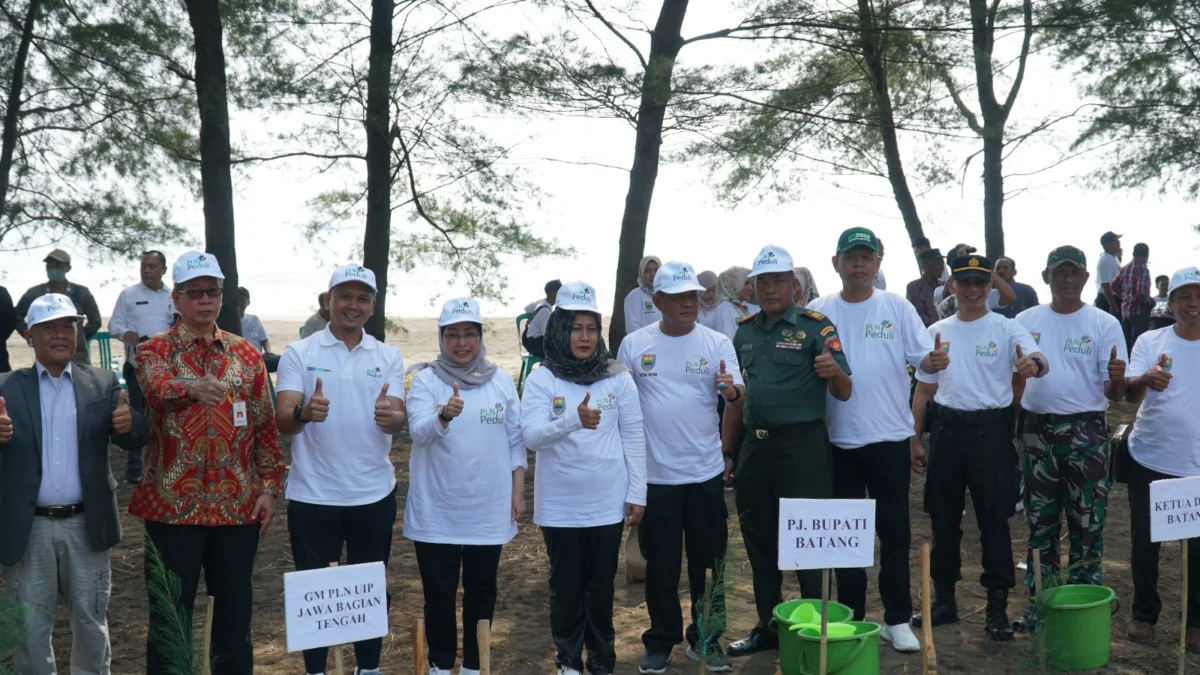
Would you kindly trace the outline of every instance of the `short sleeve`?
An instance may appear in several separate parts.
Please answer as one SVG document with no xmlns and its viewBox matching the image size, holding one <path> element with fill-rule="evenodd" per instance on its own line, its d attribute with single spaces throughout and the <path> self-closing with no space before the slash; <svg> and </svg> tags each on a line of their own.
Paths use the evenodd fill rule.
<svg viewBox="0 0 1200 675">
<path fill-rule="evenodd" d="M 915 374 L 917 381 L 929 384 L 937 384 L 939 381 L 939 373 L 926 373 L 917 366 Z M 932 349 L 935 334 L 941 331 L 940 324 L 936 323 L 925 329 L 926 340 Z M 954 359 L 952 355 L 949 367 L 954 367 Z"/>
<path fill-rule="evenodd" d="M 405 398 L 405 375 L 403 358 L 401 352 L 397 349 L 394 357 L 387 373 L 386 380 L 388 387 L 388 396 L 403 399 Z"/>
<path fill-rule="evenodd" d="M 811 337 L 811 347 L 814 357 L 823 352 L 826 344 L 830 345 L 830 351 L 835 361 L 847 375 L 852 375 L 851 369 L 845 354 L 836 326 L 826 317 L 820 321 L 815 335 Z"/>
<path fill-rule="evenodd" d="M 1007 328 L 1009 332 L 1009 359 L 1015 361 L 1016 357 L 1016 347 L 1020 347 L 1024 355 L 1028 355 L 1036 352 L 1040 352 L 1040 348 L 1030 332 L 1023 324 L 1014 320 L 1005 319 L 1004 324 Z"/>
<path fill-rule="evenodd" d="M 304 393 L 303 368 L 297 348 L 288 344 L 277 366 L 277 383 L 276 387 L 277 391 L 292 391 Z"/>
<path fill-rule="evenodd" d="M 904 350 L 907 362 L 919 371 L 921 364 L 934 347 L 932 336 L 928 331 L 913 305 L 906 301 L 895 303 L 901 306 L 899 310 L 902 324 Z"/>
<path fill-rule="evenodd" d="M 630 346 L 633 340 L 627 337 L 626 339 L 622 340 L 617 357 L 618 362 L 619 362 L 631 371 L 633 371 L 633 364 L 631 362 L 631 358 L 632 350 Z"/>
<path fill-rule="evenodd" d="M 1155 349 L 1154 340 L 1155 332 L 1142 333 L 1135 343 L 1129 364 L 1128 373 L 1130 377 L 1138 377 L 1146 374 L 1157 362 L 1159 355 L 1153 353 Z"/>
<path fill-rule="evenodd" d="M 718 364 L 722 362 L 726 365 L 726 372 L 732 375 L 735 384 L 744 386 L 744 381 L 740 371 L 739 365 L 736 352 L 731 341 L 723 336 L 717 337 L 717 352 L 719 356 Z"/>
</svg>

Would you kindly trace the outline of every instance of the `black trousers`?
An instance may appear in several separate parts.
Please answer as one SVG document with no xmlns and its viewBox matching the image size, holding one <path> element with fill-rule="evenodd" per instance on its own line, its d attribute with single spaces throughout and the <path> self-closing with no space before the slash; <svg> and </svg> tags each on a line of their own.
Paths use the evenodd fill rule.
<svg viewBox="0 0 1200 675">
<path fill-rule="evenodd" d="M 716 646 L 724 628 L 723 562 L 728 536 L 728 510 L 725 502 L 723 474 L 704 482 L 678 485 L 648 485 L 645 514 L 638 529 L 639 546 L 646 561 L 646 577 L 645 594 L 651 627 L 641 636 L 647 650 L 669 654 L 685 637 L 678 587 L 684 548 L 686 543 L 688 578 L 691 602 L 691 622 L 685 631 L 689 646 L 696 646 L 701 634 L 697 623 L 701 620 L 706 644 Z M 699 615 L 705 604 L 709 570 L 720 570 L 712 583 L 711 610 L 702 620 Z"/>
<path fill-rule="evenodd" d="M 463 545 L 430 543 L 415 541 L 415 550 L 423 587 L 424 601 L 424 614 L 430 665 L 449 672 L 456 663 L 457 646 L 456 603 L 461 569 L 464 595 L 463 604 L 463 668 L 480 670 L 477 627 L 480 620 L 492 621 L 497 597 L 497 574 L 502 545 Z"/>
<path fill-rule="evenodd" d="M 542 527 L 549 560 L 550 618 L 552 637 L 557 649 L 555 664 L 583 672 L 584 668 L 582 654 L 585 643 L 588 651 L 587 671 L 593 675 L 612 675 L 616 663 L 615 632 L 613 624 L 614 582 L 624 527 L 622 521 L 610 525 L 576 528 Z"/>
<path fill-rule="evenodd" d="M 1150 542 L 1150 482 L 1174 477 L 1151 470 L 1134 460 L 1129 462 L 1128 493 L 1131 517 L 1131 531 L 1132 539 L 1131 562 L 1134 590 L 1132 613 L 1133 619 L 1156 624 L 1161 612 L 1162 604 L 1157 588 L 1159 575 L 1159 559 L 1161 542 Z M 1188 628 L 1200 628 L 1200 538 L 1188 539 Z"/>
<path fill-rule="evenodd" d="M 1119 301 L 1116 307 L 1111 306 L 1103 292 L 1098 292 L 1094 305 L 1098 308 L 1109 313 L 1119 319 L 1122 319 L 1120 312 L 1120 306 L 1119 298 L 1115 298 Z"/>
<path fill-rule="evenodd" d="M 1150 312 L 1145 313 L 1133 315 L 1123 318 L 1121 321 L 1122 328 L 1127 345 L 1127 349 L 1130 353 L 1139 336 L 1150 329 Z"/>
<path fill-rule="evenodd" d="M 931 433 L 924 506 L 931 519 L 933 542 L 931 558 L 931 577 L 936 584 L 951 585 L 961 580 L 961 525 L 965 503 L 965 490 L 970 490 L 981 538 L 983 572 L 980 578 L 981 585 L 988 589 L 1012 589 L 1015 585 L 1015 573 L 1008 519 L 1013 515 L 1020 494 L 1017 455 L 1012 443 L 1012 426 L 1005 411 L 987 411 L 995 414 L 989 418 L 954 415 L 943 408 L 938 411 Z"/>
<path fill-rule="evenodd" d="M 137 379 L 135 370 L 132 364 L 127 361 L 123 364 L 122 373 L 126 383 L 128 395 L 128 403 L 131 409 L 144 413 L 144 396 Z M 143 467 L 142 456 L 142 448 L 127 451 L 127 461 L 125 475 L 126 481 L 136 481 L 140 479 Z"/>
<path fill-rule="evenodd" d="M 253 652 L 251 639 L 252 597 L 252 573 L 259 537 L 259 524 L 220 526 L 169 525 L 145 520 L 145 534 L 157 550 L 167 572 L 179 578 L 180 594 L 175 603 L 175 610 L 183 619 L 183 624 L 189 631 L 197 588 L 202 568 L 208 594 L 214 598 L 214 613 L 212 625 L 212 675 L 250 675 L 253 671 Z M 170 644 L 173 632 L 155 598 L 151 597 L 148 630 L 146 672 L 157 674 L 171 672 L 172 662 Z M 149 582 L 151 570 L 150 561 L 146 560 L 146 575 Z"/>
<path fill-rule="evenodd" d="M 876 532 L 880 541 L 880 568 L 878 583 L 884 610 L 884 620 L 887 625 L 907 624 L 912 614 L 909 549 L 911 542 L 908 499 L 911 475 L 909 440 L 894 442 L 882 442 L 851 449 L 833 447 L 834 499 L 861 499 L 868 496 L 876 501 Z M 866 570 L 861 568 L 838 568 L 836 572 L 838 601 L 852 608 L 856 622 L 865 619 L 867 577 Z"/>
<path fill-rule="evenodd" d="M 346 550 L 346 564 L 381 562 L 387 565 L 390 556 L 393 528 L 397 512 L 396 492 L 394 488 L 388 496 L 375 503 L 356 506 L 334 506 L 288 501 L 288 527 L 295 566 L 298 571 L 322 568 L 340 560 L 344 543 Z M 361 669 L 369 670 L 378 669 L 382 646 L 382 638 L 375 638 L 354 643 L 356 664 Z M 307 673 L 323 673 L 326 669 L 328 648 L 316 648 L 303 651 Z M 391 597 L 389 592 L 387 596 L 389 607 Z"/>
</svg>

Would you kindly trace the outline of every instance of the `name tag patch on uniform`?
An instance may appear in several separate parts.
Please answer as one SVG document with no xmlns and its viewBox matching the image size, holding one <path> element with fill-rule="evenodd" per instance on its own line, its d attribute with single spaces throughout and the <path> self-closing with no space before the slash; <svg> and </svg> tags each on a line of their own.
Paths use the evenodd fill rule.
<svg viewBox="0 0 1200 675">
<path fill-rule="evenodd" d="M 562 415 L 565 410 L 565 397 L 554 397 L 552 404 L 552 410 L 555 415 Z"/>
<path fill-rule="evenodd" d="M 801 351 L 803 347 L 803 343 L 786 341 L 782 341 L 775 344 L 775 348 L 788 350 Z"/>
<path fill-rule="evenodd" d="M 823 338 L 836 330 L 834 326 L 827 326 L 821 330 L 820 334 Z"/>
</svg>

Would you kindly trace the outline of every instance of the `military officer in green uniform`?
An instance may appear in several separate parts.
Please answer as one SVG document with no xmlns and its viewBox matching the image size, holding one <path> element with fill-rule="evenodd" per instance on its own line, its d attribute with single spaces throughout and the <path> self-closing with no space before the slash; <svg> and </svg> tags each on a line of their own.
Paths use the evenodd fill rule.
<svg viewBox="0 0 1200 675">
<path fill-rule="evenodd" d="M 752 571 L 758 623 L 749 636 L 730 645 L 730 655 L 737 656 L 778 648 L 778 636 L 768 627 L 774 607 L 782 601 L 777 538 L 780 498 L 831 498 L 833 474 L 831 448 L 825 423 L 827 391 L 841 401 L 851 398 L 850 370 L 834 325 L 822 314 L 795 306 L 793 299 L 796 280 L 790 255 L 780 247 L 768 246 L 756 258 L 751 273 L 761 312 L 741 320 L 733 341 L 747 389 L 746 396 L 727 404 L 723 432 L 723 450 L 729 457 L 744 427 L 747 432 L 735 472 L 737 485 L 736 502 L 742 533 Z M 797 572 L 804 597 L 817 597 L 821 590 L 819 570 Z"/>
</svg>

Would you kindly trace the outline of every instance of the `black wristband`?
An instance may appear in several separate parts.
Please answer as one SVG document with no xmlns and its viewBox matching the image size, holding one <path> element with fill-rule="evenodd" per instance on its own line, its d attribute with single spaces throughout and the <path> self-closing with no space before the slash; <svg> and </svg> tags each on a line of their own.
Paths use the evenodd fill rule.
<svg viewBox="0 0 1200 675">
<path fill-rule="evenodd" d="M 742 397 L 742 392 L 740 388 L 735 384 L 733 388 L 736 395 L 731 399 L 727 399 L 728 404 L 729 403 L 735 402 Z"/>
<path fill-rule="evenodd" d="M 1032 357 L 1031 360 L 1036 364 L 1037 368 L 1035 375 L 1041 375 L 1045 368 L 1044 364 L 1041 359 L 1036 357 Z"/>
<path fill-rule="evenodd" d="M 452 419 L 448 418 L 444 415 L 443 411 L 439 411 L 437 417 L 448 425 L 451 423 Z"/>
</svg>

